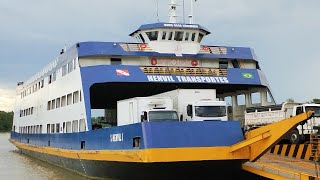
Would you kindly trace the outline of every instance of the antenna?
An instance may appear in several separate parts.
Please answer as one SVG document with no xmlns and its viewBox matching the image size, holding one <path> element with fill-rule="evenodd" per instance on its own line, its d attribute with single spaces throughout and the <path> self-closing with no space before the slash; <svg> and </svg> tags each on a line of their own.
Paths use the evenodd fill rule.
<svg viewBox="0 0 320 180">
<path fill-rule="evenodd" d="M 183 14 L 182 12 L 183 16 L 182 14 L 183 18 L 183 22 L 185 25 L 185 0 L 182 1 L 183 5 Z"/>
<path fill-rule="evenodd" d="M 176 13 L 177 3 L 176 4 L 175 0 L 171 0 L 171 3 L 169 5 L 169 23 L 177 23 L 177 17 Z"/>
<path fill-rule="evenodd" d="M 157 18 L 157 22 L 159 22 L 159 0 L 156 0 L 157 11 L 156 14 Z"/>
<path fill-rule="evenodd" d="M 190 15 L 188 16 L 189 18 L 189 23 L 192 24 L 194 23 L 194 18 L 193 20 L 194 12 L 194 2 L 198 1 L 196 0 L 191 0 L 190 3 Z"/>
</svg>

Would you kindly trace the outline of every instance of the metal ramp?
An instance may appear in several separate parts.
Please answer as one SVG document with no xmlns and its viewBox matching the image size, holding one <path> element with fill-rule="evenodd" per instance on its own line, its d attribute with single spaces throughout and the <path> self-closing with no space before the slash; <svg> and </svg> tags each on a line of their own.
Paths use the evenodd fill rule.
<svg viewBox="0 0 320 180">
<path fill-rule="evenodd" d="M 274 146 L 271 150 L 260 158 L 255 162 L 247 162 L 242 165 L 242 169 L 247 171 L 267 178 L 274 179 L 284 179 L 307 180 L 320 180 L 320 167 L 319 163 L 320 151 L 320 134 L 315 132 L 316 133 L 311 134 L 309 142 L 304 144 L 283 144 Z"/>
</svg>

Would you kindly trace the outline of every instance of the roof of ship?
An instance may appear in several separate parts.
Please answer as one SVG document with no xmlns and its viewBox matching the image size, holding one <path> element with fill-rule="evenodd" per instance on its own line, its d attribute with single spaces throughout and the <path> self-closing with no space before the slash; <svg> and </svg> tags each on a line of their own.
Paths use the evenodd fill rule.
<svg viewBox="0 0 320 180">
<path fill-rule="evenodd" d="M 195 30 L 195 29 L 204 31 L 205 33 L 206 31 L 206 35 L 210 34 L 210 31 L 206 28 L 198 24 L 190 24 L 172 23 L 166 23 L 160 22 L 162 23 L 158 23 L 146 24 L 142 25 L 135 31 L 128 35 L 132 36 L 135 33 L 142 30 L 153 29 L 161 28 L 172 29 L 170 28 L 175 29 L 179 28 L 182 29 L 191 29 Z"/>
</svg>

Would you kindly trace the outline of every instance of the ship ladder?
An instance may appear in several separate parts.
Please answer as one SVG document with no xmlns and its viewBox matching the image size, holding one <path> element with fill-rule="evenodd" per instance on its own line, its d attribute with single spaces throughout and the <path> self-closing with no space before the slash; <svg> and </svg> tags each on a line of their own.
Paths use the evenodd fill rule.
<svg viewBox="0 0 320 180">
<path fill-rule="evenodd" d="M 319 144 L 320 136 L 320 128 L 319 126 L 311 126 L 314 128 L 311 130 L 310 137 L 310 147 L 311 145 L 310 151 L 311 149 L 310 158 L 314 160 L 315 169 L 316 179 L 318 180 L 320 179 L 319 176 L 320 167 L 319 163 L 320 159 L 319 160 L 320 154 L 320 142 Z M 314 124 L 314 118 L 312 118 L 312 125 Z"/>
</svg>

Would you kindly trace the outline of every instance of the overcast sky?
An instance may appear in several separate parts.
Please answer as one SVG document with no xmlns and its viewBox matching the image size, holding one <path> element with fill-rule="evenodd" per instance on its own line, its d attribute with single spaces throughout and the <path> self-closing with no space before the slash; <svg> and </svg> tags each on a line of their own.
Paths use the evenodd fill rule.
<svg viewBox="0 0 320 180">
<path fill-rule="evenodd" d="M 143 24 L 157 22 L 157 0 L 58 0 L 50 1 L 30 0 L 26 1 L 20 0 L 0 0 L 0 110 L 13 110 L 16 82 L 24 81 L 58 56 L 65 44 L 69 47 L 80 41 L 135 41 L 127 35 Z M 253 47 L 259 59 L 260 65 L 270 83 L 274 97 L 279 104 L 289 98 L 293 98 L 297 101 L 308 101 L 314 98 L 320 98 L 319 82 L 320 68 L 320 57 L 319 53 L 320 33 L 320 0 L 303 1 L 299 0 L 270 0 L 266 1 L 244 0 L 198 0 L 195 6 L 195 23 L 205 26 L 213 33 L 205 38 L 204 44 L 217 45 Z M 158 0 L 159 19 L 163 22 L 168 20 L 168 0 Z M 185 0 L 185 15 L 189 10 L 189 0 Z M 179 15 L 182 16 L 182 0 L 177 0 L 180 5 Z M 184 21 L 181 16 L 179 21 Z"/>
</svg>

